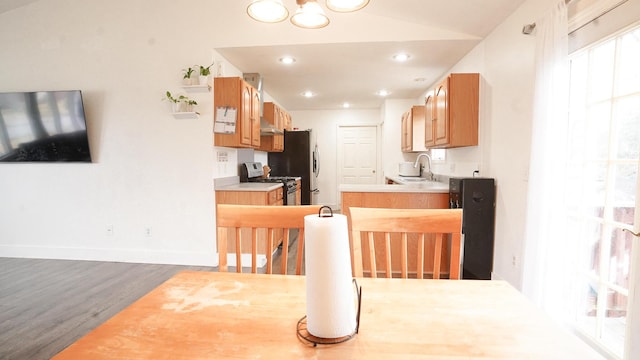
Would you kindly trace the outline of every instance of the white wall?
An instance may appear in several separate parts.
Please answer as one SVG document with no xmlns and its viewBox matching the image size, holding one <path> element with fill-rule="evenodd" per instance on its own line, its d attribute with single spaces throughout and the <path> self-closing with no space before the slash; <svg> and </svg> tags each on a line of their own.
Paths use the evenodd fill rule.
<svg viewBox="0 0 640 360">
<path fill-rule="evenodd" d="M 213 264 L 215 256 L 214 203 L 212 175 L 215 171 L 212 143 L 212 93 L 189 94 L 199 102 L 200 119 L 195 120 L 176 120 L 170 114 L 169 104 L 161 101 L 166 90 L 180 91 L 181 69 L 194 64 L 209 64 L 213 56 L 209 34 L 216 33 L 205 21 L 212 9 L 189 17 L 179 16 L 180 7 L 168 2 L 140 1 L 126 3 L 74 0 L 38 1 L 0 16 L 0 43 L 4 44 L 0 58 L 0 91 L 22 91 L 68 89 L 83 90 L 93 160 L 92 164 L 0 164 L 0 256 L 14 256 L 192 264 Z M 113 235 L 107 236 L 107 225 L 113 225 Z M 147 227 L 151 228 L 151 236 L 144 235 Z"/>
<path fill-rule="evenodd" d="M 480 44 L 451 69 L 450 72 L 479 72 L 482 78 L 481 85 L 479 146 L 474 148 L 452 149 L 447 152 L 448 162 L 462 163 L 464 168 L 472 168 L 474 163 L 478 164 L 481 176 L 496 178 L 497 184 L 496 223 L 494 274 L 497 278 L 502 278 L 519 288 L 521 284 L 528 174 L 530 150 L 530 134 L 532 115 L 533 89 L 535 77 L 534 64 L 535 37 L 521 34 L 522 25 L 533 22 L 552 6 L 555 0 L 529 0 L 500 25 Z"/>
<path fill-rule="evenodd" d="M 318 179 L 317 185 L 320 192 L 317 199 L 318 204 L 328 205 L 334 208 L 339 207 L 339 200 L 337 194 L 338 185 L 336 176 L 337 152 L 337 134 L 338 126 L 343 125 L 376 125 L 381 122 L 379 110 L 375 109 L 366 110 L 346 109 L 344 110 L 306 111 L 294 111 L 290 112 L 292 119 L 292 126 L 301 129 L 312 129 L 312 134 L 317 140 L 321 163 L 321 169 Z"/>
</svg>

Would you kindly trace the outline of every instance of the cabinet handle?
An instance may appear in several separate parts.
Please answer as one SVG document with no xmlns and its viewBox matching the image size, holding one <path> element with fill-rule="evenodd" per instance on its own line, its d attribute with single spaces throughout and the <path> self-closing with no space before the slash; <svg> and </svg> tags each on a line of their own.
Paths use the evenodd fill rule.
<svg viewBox="0 0 640 360">
<path fill-rule="evenodd" d="M 638 233 L 636 233 L 628 229 L 623 229 L 623 231 L 626 231 L 630 233 L 634 236 L 636 237 L 640 237 L 640 232 Z"/>
</svg>

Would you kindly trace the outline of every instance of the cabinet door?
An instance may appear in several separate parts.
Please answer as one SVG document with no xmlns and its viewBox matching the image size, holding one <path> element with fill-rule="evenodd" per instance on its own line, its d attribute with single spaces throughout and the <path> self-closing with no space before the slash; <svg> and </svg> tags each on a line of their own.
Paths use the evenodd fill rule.
<svg viewBox="0 0 640 360">
<path fill-rule="evenodd" d="M 284 121 L 285 121 L 284 125 L 284 129 L 288 130 L 292 130 L 292 122 L 291 115 L 287 113 L 286 112 Z"/>
<path fill-rule="evenodd" d="M 278 106 L 276 109 L 276 119 L 275 126 L 280 130 L 284 130 L 284 123 L 285 111 Z M 284 150 L 284 135 L 274 135 L 273 144 L 273 150 L 280 152 Z"/>
<path fill-rule="evenodd" d="M 250 117 L 250 131 L 251 137 L 250 142 L 251 146 L 256 148 L 260 147 L 260 96 L 259 92 L 255 88 L 251 87 L 251 99 L 250 104 L 251 108 Z"/>
<path fill-rule="evenodd" d="M 449 141 L 449 104 L 448 99 L 449 83 L 449 79 L 448 77 L 437 86 L 434 93 L 435 99 L 435 117 L 434 122 L 435 136 L 435 145 L 447 144 Z"/>
<path fill-rule="evenodd" d="M 415 152 L 419 152 L 426 151 L 427 149 L 424 144 L 425 144 L 425 110 L 425 106 L 420 105 L 418 106 L 413 106 L 411 110 L 411 120 L 409 124 L 411 128 L 410 134 L 412 133 L 411 141 L 411 145 L 409 151 Z"/>
<path fill-rule="evenodd" d="M 240 140 L 243 145 L 252 146 L 252 107 L 253 91 L 253 87 L 247 83 L 243 81 L 242 85 L 241 102 L 242 112 L 241 110 L 238 118 L 239 124 L 236 124 L 236 131 L 240 131 L 241 136 Z"/>
<path fill-rule="evenodd" d="M 406 152 L 411 151 L 412 132 L 411 131 L 411 111 L 406 111 L 408 112 L 403 113 L 401 120 L 401 126 L 402 130 L 401 137 L 401 151 Z"/>
<path fill-rule="evenodd" d="M 424 145 L 428 148 L 435 145 L 435 141 L 434 134 L 435 130 L 434 127 L 435 123 L 434 122 L 435 118 L 434 114 L 435 110 L 435 101 L 434 97 L 433 92 L 427 94 L 425 101 L 425 125 L 424 132 L 425 134 Z"/>
</svg>

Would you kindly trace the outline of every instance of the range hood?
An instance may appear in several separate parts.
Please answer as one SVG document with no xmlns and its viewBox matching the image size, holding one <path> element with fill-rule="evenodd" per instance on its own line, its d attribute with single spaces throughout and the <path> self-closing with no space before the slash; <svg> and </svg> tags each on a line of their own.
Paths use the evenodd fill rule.
<svg viewBox="0 0 640 360">
<path fill-rule="evenodd" d="M 257 89 L 259 93 L 260 101 L 260 128 L 261 136 L 265 136 L 282 135 L 284 132 L 266 121 L 263 116 L 264 112 L 264 102 L 262 82 L 262 76 L 258 73 L 243 73 L 243 79 Z"/>
</svg>

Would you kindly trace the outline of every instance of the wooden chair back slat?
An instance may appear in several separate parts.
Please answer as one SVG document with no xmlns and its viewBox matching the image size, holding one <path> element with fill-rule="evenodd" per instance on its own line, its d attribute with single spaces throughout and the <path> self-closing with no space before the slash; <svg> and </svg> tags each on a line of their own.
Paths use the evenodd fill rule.
<svg viewBox="0 0 640 360">
<path fill-rule="evenodd" d="M 438 280 L 441 276 L 441 267 L 445 264 L 442 259 L 443 243 L 451 239 L 448 271 L 450 279 L 460 279 L 462 213 L 462 209 L 388 209 L 351 207 L 349 211 L 352 235 L 352 255 L 354 267 L 354 276 L 359 277 L 364 276 L 362 249 L 362 234 L 364 234 L 368 245 L 369 269 L 372 277 L 377 277 L 376 244 L 374 234 L 379 233 L 383 234 L 385 275 L 389 278 L 393 277 L 391 243 L 400 239 L 400 277 L 405 278 L 409 277 L 408 260 L 408 235 L 416 236 L 417 242 L 417 255 L 415 273 L 417 278 L 423 278 L 425 270 L 425 246 L 430 246 L 433 251 L 433 278 Z M 390 236 L 397 233 L 401 235 L 397 237 Z"/>
</svg>

